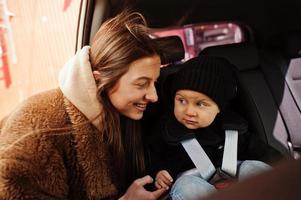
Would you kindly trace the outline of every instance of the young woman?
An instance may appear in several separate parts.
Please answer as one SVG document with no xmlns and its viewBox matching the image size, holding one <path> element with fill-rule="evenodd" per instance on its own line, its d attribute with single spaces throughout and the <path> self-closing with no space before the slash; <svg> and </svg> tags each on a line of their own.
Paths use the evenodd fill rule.
<svg viewBox="0 0 301 200">
<path fill-rule="evenodd" d="M 59 88 L 38 94 L 28 99 L 20 105 L 8 116 L 0 122 L 0 199 L 118 199 L 157 199 L 165 190 L 161 189 L 152 192 L 146 191 L 143 186 L 153 181 L 149 176 L 138 179 L 144 172 L 144 162 L 140 131 L 137 120 L 141 119 L 148 103 L 157 101 L 157 96 L 154 84 L 159 75 L 161 61 L 158 49 L 153 41 L 149 37 L 144 18 L 138 13 L 124 12 L 102 24 L 91 46 L 87 46 L 77 52 L 75 56 L 69 60 L 60 72 L 59 83 Z"/>
</svg>

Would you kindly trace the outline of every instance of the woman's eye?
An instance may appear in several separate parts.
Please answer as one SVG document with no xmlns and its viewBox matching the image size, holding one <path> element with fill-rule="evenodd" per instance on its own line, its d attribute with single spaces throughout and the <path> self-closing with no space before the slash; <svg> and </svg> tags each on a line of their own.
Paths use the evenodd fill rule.
<svg viewBox="0 0 301 200">
<path fill-rule="evenodd" d="M 139 83 L 135 84 L 139 87 L 137 88 L 144 88 L 148 86 L 148 83 L 146 82 L 142 82 L 144 83 Z"/>
</svg>

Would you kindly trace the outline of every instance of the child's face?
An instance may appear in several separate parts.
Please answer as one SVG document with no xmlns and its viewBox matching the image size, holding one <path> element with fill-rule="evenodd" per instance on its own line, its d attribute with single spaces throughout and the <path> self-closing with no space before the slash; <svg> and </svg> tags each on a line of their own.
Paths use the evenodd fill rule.
<svg viewBox="0 0 301 200">
<path fill-rule="evenodd" d="M 199 92 L 188 90 L 180 90 L 176 92 L 174 101 L 175 101 L 174 113 L 177 120 L 189 129 L 193 129 L 204 128 L 210 125 L 214 120 L 216 116 L 219 112 L 219 109 L 216 103 L 210 98 L 204 94 Z"/>
</svg>

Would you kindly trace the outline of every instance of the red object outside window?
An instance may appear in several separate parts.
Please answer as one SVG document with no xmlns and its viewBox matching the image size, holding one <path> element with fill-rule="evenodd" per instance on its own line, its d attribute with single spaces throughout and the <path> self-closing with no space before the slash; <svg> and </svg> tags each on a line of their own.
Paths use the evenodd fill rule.
<svg viewBox="0 0 301 200">
<path fill-rule="evenodd" d="M 9 69 L 9 65 L 7 49 L 5 37 L 5 32 L 2 27 L 1 29 L 0 27 L 0 47 L 2 51 L 1 52 L 1 58 L 0 67 L 0 71 L 2 71 L 2 77 L 0 74 L 0 80 L 3 80 L 6 88 L 8 88 L 11 84 L 11 78 Z"/>
</svg>

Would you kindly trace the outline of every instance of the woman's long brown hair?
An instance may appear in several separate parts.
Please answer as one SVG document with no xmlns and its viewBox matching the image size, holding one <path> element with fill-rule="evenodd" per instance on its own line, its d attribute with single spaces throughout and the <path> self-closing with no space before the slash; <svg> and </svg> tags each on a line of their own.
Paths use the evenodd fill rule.
<svg viewBox="0 0 301 200">
<path fill-rule="evenodd" d="M 114 169 L 121 175 L 117 178 L 125 177 L 125 182 L 130 182 L 138 176 L 143 175 L 145 168 L 143 145 L 141 139 L 141 133 L 138 122 L 125 117 L 121 117 L 117 110 L 113 106 L 110 101 L 107 94 L 108 90 L 114 86 L 122 76 L 128 71 L 130 63 L 138 59 L 155 55 L 159 55 L 159 51 L 154 41 L 150 38 L 145 19 L 140 13 L 125 11 L 104 23 L 97 32 L 92 43 L 90 57 L 93 71 L 98 71 L 100 75 L 96 81 L 98 90 L 98 98 L 103 107 L 102 121 L 101 126 L 103 139 L 110 144 L 112 151 Z M 121 129 L 121 124 L 123 128 Z"/>
</svg>

